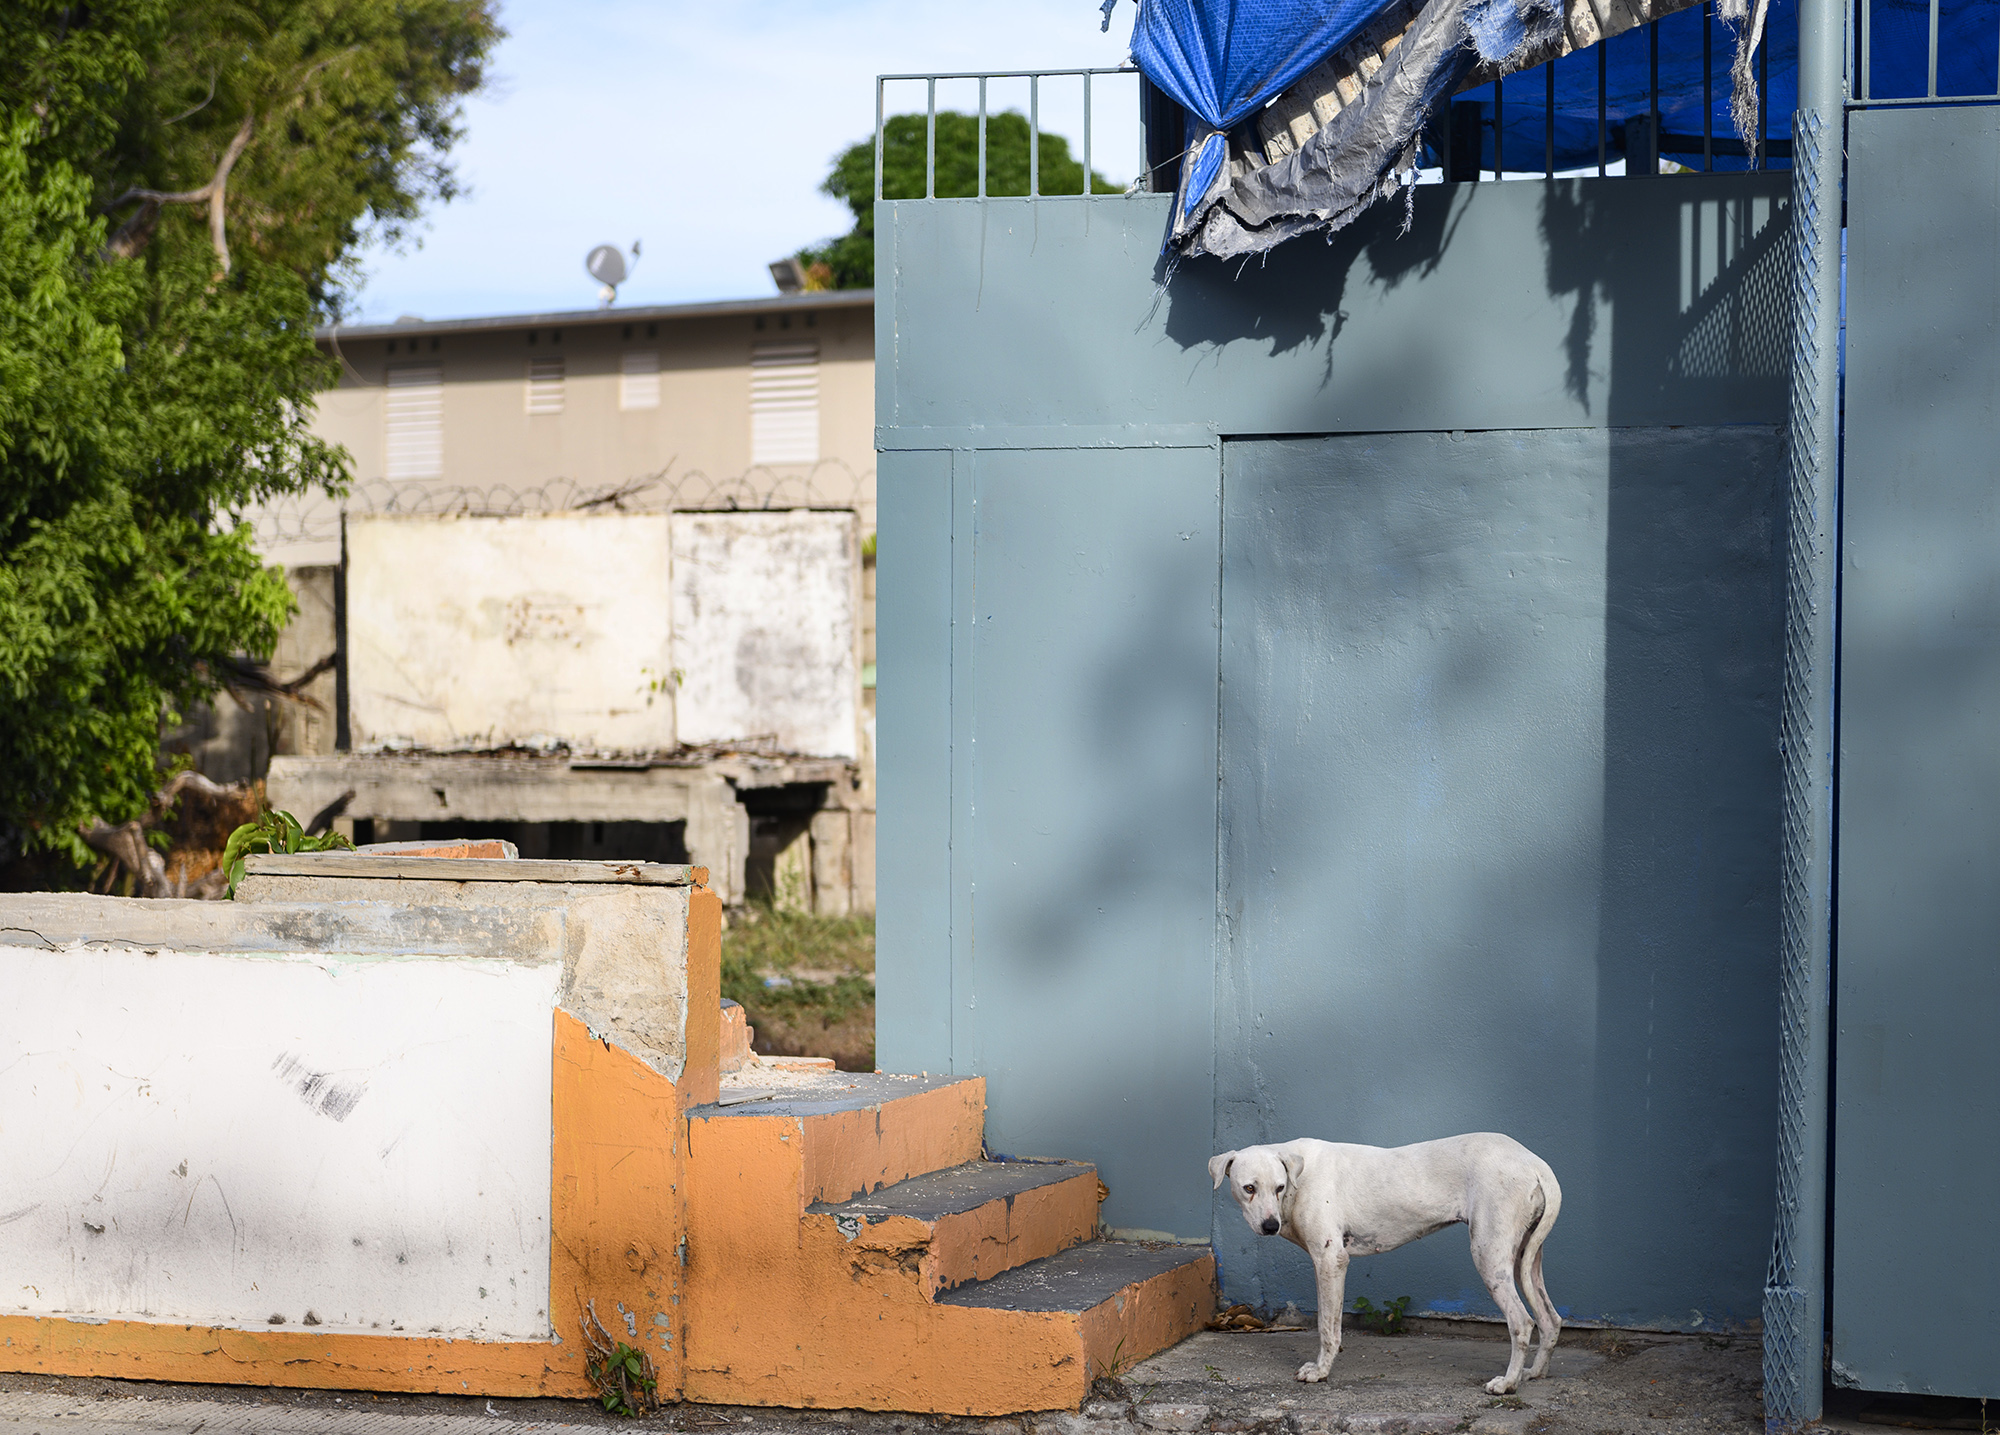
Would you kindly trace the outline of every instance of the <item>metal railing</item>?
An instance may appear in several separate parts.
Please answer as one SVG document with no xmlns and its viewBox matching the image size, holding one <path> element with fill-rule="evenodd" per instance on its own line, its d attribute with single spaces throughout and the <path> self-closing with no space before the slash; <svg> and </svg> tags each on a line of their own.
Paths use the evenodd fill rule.
<svg viewBox="0 0 2000 1435">
<path fill-rule="evenodd" d="M 1877 39 L 1877 22 L 1895 10 L 1914 11 L 1918 7 L 1913 3 L 1892 4 L 1879 0 L 1855 0 L 1846 58 L 1848 108 L 2000 103 L 2000 27 L 1988 28 L 1985 37 L 1987 72 L 1994 76 L 1992 89 L 1972 91 L 1941 91 L 1940 47 L 1943 11 L 1942 0 L 1929 0 L 1923 48 L 1924 92 L 1875 95 L 1874 62 L 1888 55 L 1907 60 L 1912 46 L 1898 43 L 1894 31 Z M 1966 19 L 1976 13 L 1976 7 L 1958 4 L 1952 8 Z"/>
<path fill-rule="evenodd" d="M 884 158 L 886 122 L 886 88 L 891 83 L 921 82 L 927 85 L 924 199 L 937 199 L 937 86 L 942 81 L 976 81 L 978 85 L 976 191 L 974 195 L 947 197 L 987 199 L 987 133 L 989 80 L 1028 80 L 1029 167 L 1028 198 L 1112 198 L 1092 193 L 1092 81 L 1098 75 L 1139 76 L 1136 67 L 1123 67 L 997 72 L 970 72 L 887 74 L 878 76 L 875 127 L 875 168 L 873 198 L 884 200 Z M 1081 195 L 1058 194 L 1044 195 L 1040 190 L 1040 88 L 1042 79 L 1082 78 L 1082 117 L 1081 158 L 1083 181 Z M 1140 154 L 1138 172 L 1144 173 L 1144 154 Z"/>
<path fill-rule="evenodd" d="M 1645 161 L 1699 156 L 1699 171 L 1712 172 L 1717 157 L 1748 159 L 1751 170 L 1765 169 L 1772 158 L 1790 159 L 1790 140 L 1768 138 L 1769 34 L 1759 49 L 1757 132 L 1763 142 L 1749 147 L 1733 133 L 1717 135 L 1715 123 L 1715 0 L 1707 0 L 1701 7 L 1703 80 L 1702 109 L 1703 123 L 1701 135 L 1664 133 L 1661 126 L 1660 53 L 1660 19 L 1642 25 L 1647 38 L 1649 78 L 1646 136 L 1635 157 L 1630 129 L 1616 143 L 1630 166 L 1633 160 Z M 1597 172 L 1607 174 L 1617 128 L 1609 122 L 1607 46 L 1621 36 L 1595 43 Z M 1544 178 L 1556 175 L 1557 59 L 1542 63 L 1544 122 Z M 1479 129 L 1491 128 L 1494 136 L 1492 178 L 1505 178 L 1504 151 L 1505 90 L 1502 78 L 1492 81 L 1491 114 L 1480 116 Z M 1476 178 L 1487 169 L 1475 159 L 1469 165 L 1446 152 L 1460 141 L 1456 126 L 1433 132 L 1432 145 L 1439 155 L 1444 180 Z M 1724 84 L 1728 83 L 1727 44 L 1724 48 Z M 1532 70 L 1514 75 L 1519 84 Z M 1515 177 L 1527 177 L 1532 171 L 1516 170 Z M 1468 105 L 1480 102 L 1460 100 L 1454 103 Z"/>
</svg>

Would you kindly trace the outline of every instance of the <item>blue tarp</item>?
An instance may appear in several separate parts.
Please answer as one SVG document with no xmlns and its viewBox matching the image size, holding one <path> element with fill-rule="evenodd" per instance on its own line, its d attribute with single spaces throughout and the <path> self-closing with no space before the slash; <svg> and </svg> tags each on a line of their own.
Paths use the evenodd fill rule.
<svg viewBox="0 0 2000 1435">
<path fill-rule="evenodd" d="M 1659 104 L 1664 158 L 1697 171 L 1705 166 L 1699 145 L 1703 135 L 1703 13 L 1699 6 L 1670 14 L 1658 21 Z M 1598 50 L 1596 46 L 1557 59 L 1555 169 L 1593 168 L 1598 159 L 1597 120 Z M 1606 76 L 1606 158 L 1622 159 L 1622 122 L 1650 111 L 1651 36 L 1643 25 L 1603 41 Z M 1502 161 L 1509 172 L 1542 172 L 1545 165 L 1547 96 L 1544 68 L 1535 66 L 1501 82 Z M 1766 140 L 1788 140 L 1797 91 L 1797 0 L 1771 0 L 1766 29 L 1769 83 L 1765 98 Z M 1710 133 L 1718 149 L 1742 149 L 1730 113 L 1735 32 L 1729 25 L 1710 16 Z M 1487 85 L 1455 95 L 1452 102 L 1479 102 L 1489 126 L 1494 114 L 1494 86 Z M 1712 169 L 1741 171 L 1752 163 L 1746 155 L 1717 153 L 1712 156 Z M 1494 162 L 1494 138 L 1490 127 L 1483 136 L 1482 167 L 1490 173 Z M 1766 156 L 1766 168 L 1788 168 L 1788 158 Z"/>
<path fill-rule="evenodd" d="M 1353 36 L 1386 7 L 1385 0 L 1141 0 L 1131 44 L 1132 58 L 1148 79 L 1212 129 L 1227 130 L 1244 120 Z"/>
<path fill-rule="evenodd" d="M 1624 122 L 1658 108 L 1664 158 L 1693 169 L 1740 170 L 1752 165 L 1731 114 L 1737 27 L 1695 6 L 1555 61 L 1554 139 L 1550 155 L 1546 67 L 1521 69 L 1496 86 L 1453 93 L 1478 62 L 1516 64 L 1545 51 L 1561 0 L 1426 0 L 1405 44 L 1361 99 L 1284 161 L 1262 169 L 1228 165 L 1229 152 L 1257 149 L 1252 122 L 1258 110 L 1386 11 L 1394 0 L 1140 0 L 1131 54 L 1148 79 L 1188 111 L 1187 151 L 1170 245 L 1188 253 L 1244 254 L 1309 230 L 1337 228 L 1409 179 L 1411 163 L 1435 165 L 1445 106 L 1471 102 L 1483 109 L 1481 169 L 1577 171 L 1624 158 Z M 1858 17 L 1866 28 L 1865 85 L 1870 99 L 1920 99 L 1932 92 L 1930 0 L 1869 0 Z M 2000 92 L 2000 0 L 1940 0 L 1934 93 L 1942 100 Z M 1764 43 L 1753 69 L 1760 88 L 1765 167 L 1787 168 L 1792 113 L 1796 105 L 1798 0 L 1769 0 Z M 1605 93 L 1600 141 L 1599 64 Z"/>
</svg>

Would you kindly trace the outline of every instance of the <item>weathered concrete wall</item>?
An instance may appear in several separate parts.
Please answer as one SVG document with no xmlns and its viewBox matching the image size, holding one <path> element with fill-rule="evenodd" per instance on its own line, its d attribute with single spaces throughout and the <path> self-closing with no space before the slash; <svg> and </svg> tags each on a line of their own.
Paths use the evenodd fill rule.
<svg viewBox="0 0 2000 1435">
<path fill-rule="evenodd" d="M 545 1338 L 549 1328 L 551 1015 L 562 973 L 559 912 L 516 923 L 457 912 L 400 913 L 362 903 L 345 911 L 79 897 L 7 900 L 0 935 L 0 1103 L 7 1155 L 0 1172 L 8 1239 L 0 1247 L 0 1301 L 9 1312 L 256 1328 L 313 1324 L 331 1331 L 430 1332 L 492 1340 Z"/>
<path fill-rule="evenodd" d="M 678 737 L 690 746 L 758 737 L 777 750 L 822 756 L 854 757 L 859 754 L 859 537 L 852 513 L 793 511 L 780 513 L 676 514 L 672 520 L 672 637 Z"/>
<path fill-rule="evenodd" d="M 584 749 L 634 750 L 672 747 L 674 728 L 667 598 L 669 527 L 666 515 L 568 514 L 515 518 L 355 518 L 348 526 L 348 672 L 352 739 L 355 746 L 489 747 L 559 741 Z"/>
<path fill-rule="evenodd" d="M 308 905 L 357 902 L 407 905 L 437 913 L 559 910 L 564 916 L 559 1002 L 594 1031 L 604 1032 L 667 1079 L 679 1084 L 689 1056 L 690 980 L 686 959 L 690 894 L 684 869 L 640 865 L 383 858 L 331 854 L 301 859 L 253 858 L 238 891 L 239 903 Z"/>
<path fill-rule="evenodd" d="M 994 1149 L 1095 1160 L 1109 1184 L 1108 1225 L 1216 1241 L 1229 1298 L 1311 1302 L 1304 1256 L 1249 1233 L 1211 1193 L 1201 1157 L 1230 1145 L 1303 1135 L 1397 1144 L 1485 1125 L 1548 1147 L 1569 1198 L 1548 1258 L 1552 1290 L 1573 1316 L 1682 1327 L 1755 1315 L 1768 1227 L 1775 1050 L 1777 571 L 1772 511 L 1785 392 L 1785 177 L 1712 177 L 1421 188 L 1408 236 L 1389 206 L 1333 239 L 1287 244 L 1264 265 L 1158 264 L 1167 200 L 910 202 L 879 205 L 882 504 L 878 1055 L 887 1068 L 985 1074 Z M 1356 1288 L 1441 1312 L 1488 1312 L 1459 1236 L 1359 1271 Z M 1251 457 L 1312 437 L 1293 498 Z"/>
</svg>

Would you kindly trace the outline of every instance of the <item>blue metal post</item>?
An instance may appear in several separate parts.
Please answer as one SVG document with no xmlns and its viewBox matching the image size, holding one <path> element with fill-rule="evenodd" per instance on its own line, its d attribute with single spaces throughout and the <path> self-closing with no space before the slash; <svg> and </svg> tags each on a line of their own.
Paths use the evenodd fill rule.
<svg viewBox="0 0 2000 1435">
<path fill-rule="evenodd" d="M 1799 21 L 1799 93 L 1793 124 L 1793 361 L 1789 419 L 1787 617 L 1782 720 L 1784 807 L 1781 937 L 1781 1045 L 1777 1201 L 1772 1257 L 1764 1297 L 1764 1378 L 1767 1429 L 1791 1432 L 1817 1419 L 1822 1409 L 1825 1320 L 1832 932 L 1838 462 L 1840 427 L 1837 362 L 1843 169 L 1845 8 L 1842 0 L 1802 0 Z"/>
</svg>

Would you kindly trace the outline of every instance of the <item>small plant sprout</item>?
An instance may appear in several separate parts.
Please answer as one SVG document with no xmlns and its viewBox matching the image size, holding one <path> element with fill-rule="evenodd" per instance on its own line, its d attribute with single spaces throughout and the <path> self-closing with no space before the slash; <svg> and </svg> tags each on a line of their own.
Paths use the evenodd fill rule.
<svg viewBox="0 0 2000 1435">
<path fill-rule="evenodd" d="M 267 808 L 257 819 L 236 828 L 227 841 L 222 859 L 231 898 L 243 876 L 246 857 L 254 853 L 279 854 L 312 853 L 353 848 L 350 838 L 336 832 L 309 835 L 290 812 Z"/>
<path fill-rule="evenodd" d="M 1411 1302 L 1411 1296 L 1402 1295 L 1379 1307 L 1366 1296 L 1355 1297 L 1354 1309 L 1364 1327 L 1379 1334 L 1394 1335 L 1406 1333 L 1405 1315 Z"/>
</svg>

